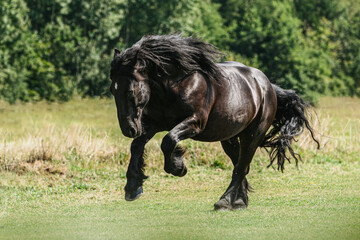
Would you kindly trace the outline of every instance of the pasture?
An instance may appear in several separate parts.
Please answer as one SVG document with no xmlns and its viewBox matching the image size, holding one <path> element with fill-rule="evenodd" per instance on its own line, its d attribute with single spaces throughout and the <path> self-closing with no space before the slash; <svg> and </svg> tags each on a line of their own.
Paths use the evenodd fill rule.
<svg viewBox="0 0 360 240">
<path fill-rule="evenodd" d="M 249 196 L 249 206 L 246 210 L 218 212 L 213 211 L 213 206 L 230 182 L 232 167 L 219 143 L 204 143 L 187 140 L 181 144 L 187 149 L 185 160 L 188 167 L 188 174 L 182 178 L 173 177 L 163 172 L 163 157 L 159 147 L 164 133 L 159 134 L 147 144 L 146 173 L 150 178 L 145 181 L 143 197 L 133 202 L 125 202 L 124 197 L 125 174 L 129 157 L 129 146 L 132 140 L 122 136 L 117 121 L 114 100 L 98 99 L 75 99 L 64 104 L 42 102 L 11 105 L 1 102 L 0 108 L 0 239 L 360 239 L 360 233 L 360 104 L 360 100 L 355 98 L 325 98 L 320 99 L 312 121 L 322 145 L 319 151 L 306 133 L 300 136 L 295 148 L 302 156 L 303 160 L 296 169 L 295 163 L 285 165 L 284 173 L 275 170 L 276 166 L 267 168 L 269 161 L 266 151 L 258 151 L 252 163 L 248 179 L 254 190 Z"/>
</svg>

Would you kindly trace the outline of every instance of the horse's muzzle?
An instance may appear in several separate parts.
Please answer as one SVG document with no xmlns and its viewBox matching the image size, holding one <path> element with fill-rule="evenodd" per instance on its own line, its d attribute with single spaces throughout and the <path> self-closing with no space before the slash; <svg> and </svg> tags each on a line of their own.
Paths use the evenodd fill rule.
<svg viewBox="0 0 360 240">
<path fill-rule="evenodd" d="M 122 132 L 124 136 L 131 138 L 135 138 L 141 135 L 141 124 L 139 128 L 136 124 L 137 123 L 129 122 L 125 121 L 127 122 L 120 122 L 120 127 Z"/>
</svg>

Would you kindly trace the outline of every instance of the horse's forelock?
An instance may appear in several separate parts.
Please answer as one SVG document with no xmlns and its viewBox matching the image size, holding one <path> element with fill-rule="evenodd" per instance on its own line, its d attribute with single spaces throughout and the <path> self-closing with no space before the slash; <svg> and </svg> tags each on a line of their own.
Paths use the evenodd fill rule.
<svg viewBox="0 0 360 240">
<path fill-rule="evenodd" d="M 136 49 L 133 47 L 125 50 L 119 54 L 114 55 L 114 57 L 111 63 L 111 71 L 113 72 L 122 73 L 124 72 L 129 73 L 133 71 L 135 67 L 135 65 L 137 61 L 137 55 L 138 49 Z"/>
</svg>

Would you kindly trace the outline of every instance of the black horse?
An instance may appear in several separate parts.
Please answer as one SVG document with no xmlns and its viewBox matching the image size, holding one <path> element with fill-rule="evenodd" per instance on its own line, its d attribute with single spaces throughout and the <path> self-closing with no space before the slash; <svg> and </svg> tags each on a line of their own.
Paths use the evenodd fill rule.
<svg viewBox="0 0 360 240">
<path fill-rule="evenodd" d="M 165 160 L 164 168 L 166 172 L 181 177 L 188 172 L 183 160 L 184 150 L 177 145 L 181 140 L 189 138 L 196 140 L 210 142 L 219 141 L 234 165 L 232 180 L 226 191 L 215 205 L 215 209 L 235 209 L 247 207 L 249 185 L 246 178 L 254 153 L 259 146 L 269 149 L 271 165 L 277 159 L 278 168 L 283 170 L 285 160 L 289 160 L 285 153 L 287 149 L 297 162 L 299 157 L 292 149 L 290 145 L 294 137 L 300 134 L 305 126 L 311 133 L 313 139 L 317 142 L 305 114 L 307 105 L 293 90 L 285 90 L 271 83 L 261 71 L 236 62 L 214 63 L 224 55 L 212 45 L 191 37 L 185 38 L 179 35 L 167 35 L 163 36 L 146 36 L 131 47 L 122 52 L 116 49 L 111 66 L 111 75 L 112 83 L 110 89 L 115 98 L 119 123 L 124 135 L 134 139 L 131 145 L 131 157 L 127 173 L 127 183 L 125 187 L 125 199 L 129 201 L 137 199 L 143 192 L 142 187 L 145 176 L 143 171 L 144 163 L 143 155 L 145 144 L 159 131 L 169 131 L 163 139 L 161 145 Z"/>
</svg>

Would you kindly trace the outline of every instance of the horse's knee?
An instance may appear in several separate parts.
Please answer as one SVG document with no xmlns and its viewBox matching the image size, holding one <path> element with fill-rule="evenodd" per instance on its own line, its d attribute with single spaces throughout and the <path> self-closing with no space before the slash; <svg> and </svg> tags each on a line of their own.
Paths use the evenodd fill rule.
<svg viewBox="0 0 360 240">
<path fill-rule="evenodd" d="M 177 143 L 172 136 L 168 133 L 163 139 L 161 145 L 161 149 L 165 156 L 166 157 L 172 152 L 175 147 Z"/>
</svg>

